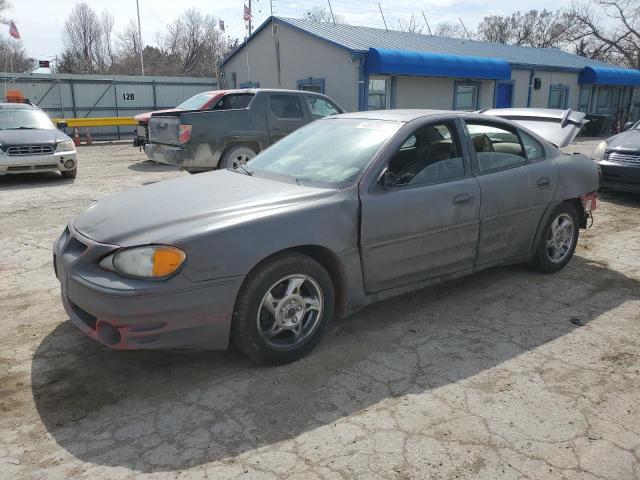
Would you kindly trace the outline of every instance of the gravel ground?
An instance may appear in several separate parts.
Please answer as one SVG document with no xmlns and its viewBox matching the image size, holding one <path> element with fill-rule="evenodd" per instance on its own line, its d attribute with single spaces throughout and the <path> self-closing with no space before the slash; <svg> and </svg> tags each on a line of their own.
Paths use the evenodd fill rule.
<svg viewBox="0 0 640 480">
<path fill-rule="evenodd" d="M 541 275 L 521 266 L 496 268 L 460 280 L 380 303 L 335 323 L 319 347 L 308 357 L 287 367 L 256 368 L 236 352 L 182 353 L 110 351 L 85 337 L 69 323 L 59 300 L 59 288 L 51 267 L 51 246 L 67 222 L 94 200 L 110 194 L 185 173 L 147 162 L 135 148 L 120 144 L 79 148 L 79 176 L 74 182 L 51 175 L 0 178 L 0 318 L 0 478 L 241 478 L 540 479 L 640 479 L 640 196 L 604 194 L 592 228 L 582 235 L 576 255 L 567 268 L 555 275 Z M 590 152 L 595 142 L 586 140 L 569 148 Z"/>
</svg>

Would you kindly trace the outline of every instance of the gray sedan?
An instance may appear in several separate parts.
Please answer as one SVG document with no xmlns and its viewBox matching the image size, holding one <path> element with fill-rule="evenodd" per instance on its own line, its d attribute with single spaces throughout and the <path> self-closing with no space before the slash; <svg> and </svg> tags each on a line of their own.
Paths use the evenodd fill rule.
<svg viewBox="0 0 640 480">
<path fill-rule="evenodd" d="M 223 170 L 156 183 L 98 201 L 71 222 L 54 245 L 54 262 L 65 308 L 73 323 L 101 343 L 119 349 L 164 349 L 175 348 L 226 349 L 230 340 L 257 363 L 285 363 L 304 356 L 319 342 L 333 316 L 344 315 L 379 300 L 497 265 L 529 262 L 542 272 L 556 272 L 569 262 L 576 246 L 579 228 L 585 228 L 594 205 L 598 182 L 597 166 L 585 155 L 564 155 L 549 140 L 563 147 L 581 127 L 584 115 L 566 111 L 496 111 L 473 113 L 406 110 L 353 113 L 326 118 L 299 129 L 235 170 Z"/>
<path fill-rule="evenodd" d="M 601 187 L 622 191 L 640 193 L 640 121 L 635 124 L 629 123 L 625 125 L 625 131 L 613 136 L 602 142 L 593 150 L 592 157 L 600 167 L 602 174 Z"/>
</svg>

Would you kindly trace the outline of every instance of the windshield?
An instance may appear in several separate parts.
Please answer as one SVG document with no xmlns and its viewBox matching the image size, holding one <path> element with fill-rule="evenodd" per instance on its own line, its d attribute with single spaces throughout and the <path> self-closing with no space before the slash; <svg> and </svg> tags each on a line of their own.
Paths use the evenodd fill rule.
<svg viewBox="0 0 640 480">
<path fill-rule="evenodd" d="M 54 129 L 56 128 L 45 113 L 39 110 L 25 109 L 0 109 L 0 130 L 21 129 Z"/>
<path fill-rule="evenodd" d="M 209 92 L 205 92 L 196 95 L 179 104 L 176 108 L 180 109 L 189 110 L 195 110 L 199 109 L 215 96 L 215 93 Z"/>
<path fill-rule="evenodd" d="M 381 146 L 389 140 L 402 125 L 402 122 L 373 120 L 332 118 L 317 121 L 292 133 L 248 162 L 248 170 L 258 173 L 262 172 L 287 177 L 300 183 L 317 183 L 334 187 L 340 187 L 353 181 L 364 169 Z"/>
</svg>

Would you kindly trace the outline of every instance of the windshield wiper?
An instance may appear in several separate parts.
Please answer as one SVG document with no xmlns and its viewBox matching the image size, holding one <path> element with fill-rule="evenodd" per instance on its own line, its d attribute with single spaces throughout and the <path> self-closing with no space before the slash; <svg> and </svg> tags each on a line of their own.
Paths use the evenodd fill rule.
<svg viewBox="0 0 640 480">
<path fill-rule="evenodd" d="M 238 168 L 242 170 L 245 174 L 249 176 L 253 176 L 254 172 L 250 170 L 242 163 L 241 162 L 238 166 Z"/>
<path fill-rule="evenodd" d="M 17 130 L 26 129 L 31 130 L 36 129 L 35 127 L 31 127 L 19 126 L 21 127 L 16 127 L 6 128 L 3 130 Z"/>
</svg>

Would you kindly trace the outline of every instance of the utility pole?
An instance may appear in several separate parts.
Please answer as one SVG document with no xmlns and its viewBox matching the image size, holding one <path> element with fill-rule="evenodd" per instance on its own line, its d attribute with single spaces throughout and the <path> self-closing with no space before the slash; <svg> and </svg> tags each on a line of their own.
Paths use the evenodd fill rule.
<svg viewBox="0 0 640 480">
<path fill-rule="evenodd" d="M 388 31 L 388 29 L 386 21 L 382 10 L 381 5 L 382 4 L 378 3 L 379 8 L 383 21 L 385 28 L 386 31 Z"/>
<path fill-rule="evenodd" d="M 139 0 L 136 0 L 137 13 L 138 29 L 139 45 L 140 55 L 141 75 L 144 76 L 144 74 L 143 49 L 141 31 L 140 9 L 139 8 Z"/>
<path fill-rule="evenodd" d="M 467 39 L 471 40 L 471 37 L 468 31 L 461 18 L 460 16 L 459 19 L 459 20 L 467 37 Z"/>
<path fill-rule="evenodd" d="M 329 7 L 331 16 L 332 18 L 333 24 L 336 25 L 335 17 L 333 12 L 332 7 L 330 0 L 327 0 L 328 2 Z"/>
<path fill-rule="evenodd" d="M 431 31 L 429 23 L 424 12 L 424 10 L 422 10 L 422 14 L 426 25 L 430 36 L 431 34 L 432 36 L 432 31 Z"/>
</svg>

